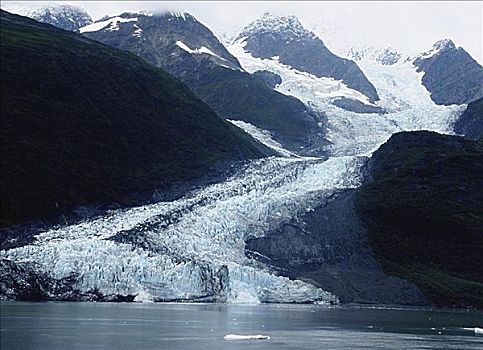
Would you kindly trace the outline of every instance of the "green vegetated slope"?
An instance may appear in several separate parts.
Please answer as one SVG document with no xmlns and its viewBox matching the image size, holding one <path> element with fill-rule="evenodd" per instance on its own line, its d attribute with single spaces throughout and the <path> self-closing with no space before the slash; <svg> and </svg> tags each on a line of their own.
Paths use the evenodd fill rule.
<svg viewBox="0 0 483 350">
<path fill-rule="evenodd" d="M 468 306 L 483 307 L 483 142 L 467 140 L 460 137 L 440 135 L 432 132 L 409 132 L 396 134 L 373 155 L 370 165 L 373 180 L 362 186 L 357 193 L 356 202 L 357 212 L 368 227 L 370 242 L 375 253 L 387 271 L 415 282 L 437 306 Z"/>
<path fill-rule="evenodd" d="M 114 49 L 76 34 L 1 11 L 1 223 L 3 227 L 32 220 L 39 220 L 64 213 L 82 205 L 109 205 L 113 203 L 128 205 L 150 196 L 153 190 L 175 183 L 201 177 L 212 167 L 222 162 L 260 157 L 270 153 L 267 149 L 218 116 L 177 79 L 130 53 Z"/>
</svg>

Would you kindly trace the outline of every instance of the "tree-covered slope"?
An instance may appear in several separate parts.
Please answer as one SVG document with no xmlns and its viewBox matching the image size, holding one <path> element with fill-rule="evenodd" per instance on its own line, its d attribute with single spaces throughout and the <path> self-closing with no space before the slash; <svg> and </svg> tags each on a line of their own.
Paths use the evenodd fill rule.
<svg viewBox="0 0 483 350">
<path fill-rule="evenodd" d="M 387 271 L 416 283 L 435 304 L 449 306 L 469 306 L 483 307 L 483 143 L 459 137 L 442 135 L 430 132 L 408 132 L 394 135 L 374 153 L 369 165 L 372 179 L 358 190 L 356 201 L 357 212 L 369 229 L 369 240 L 375 253 Z"/>
<path fill-rule="evenodd" d="M 201 177 L 217 163 L 264 156 L 269 151 L 220 117 L 180 82 L 163 71 L 150 65 L 130 53 L 114 49 L 76 34 L 1 11 L 1 224 L 5 226 L 66 214 L 78 206 L 119 204 L 128 205 L 150 197 L 153 191 L 175 183 Z"/>
</svg>

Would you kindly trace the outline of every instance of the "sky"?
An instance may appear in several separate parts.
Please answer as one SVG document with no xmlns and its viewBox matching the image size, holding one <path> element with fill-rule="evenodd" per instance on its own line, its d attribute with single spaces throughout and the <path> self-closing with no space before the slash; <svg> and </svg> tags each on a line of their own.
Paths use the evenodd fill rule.
<svg viewBox="0 0 483 350">
<path fill-rule="evenodd" d="M 276 15 L 296 15 L 304 26 L 313 31 L 335 52 L 340 53 L 351 47 L 364 47 L 369 46 L 384 47 L 391 46 L 407 55 L 415 55 L 423 51 L 429 50 L 434 42 L 440 39 L 449 38 L 470 53 L 479 63 L 483 65 L 483 1 L 466 2 L 462 1 L 415 1 L 411 2 L 395 1 L 366 2 L 362 1 L 328 1 L 324 2 L 306 1 L 233 1 L 229 2 L 217 1 L 210 2 L 198 1 L 60 1 L 56 3 L 80 5 L 96 20 L 105 15 L 114 15 L 127 11 L 145 10 L 154 12 L 170 10 L 190 13 L 220 36 L 224 32 L 232 33 L 238 30 L 267 11 Z M 27 7 L 34 8 L 53 3 L 45 1 L 2 1 L 2 8 L 14 12 Z"/>
</svg>

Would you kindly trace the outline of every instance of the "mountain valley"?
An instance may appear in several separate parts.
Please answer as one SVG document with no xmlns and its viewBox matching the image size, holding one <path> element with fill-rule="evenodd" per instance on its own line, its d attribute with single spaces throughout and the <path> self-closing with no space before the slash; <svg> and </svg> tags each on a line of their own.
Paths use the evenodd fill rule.
<svg viewBox="0 0 483 350">
<path fill-rule="evenodd" d="M 266 13 L 243 28 L 226 44 L 194 16 L 183 12 L 126 12 L 93 21 L 79 12 L 62 11 L 51 21 L 52 8 L 29 15 L 42 23 L 2 11 L 2 237 L 0 259 L 2 299 L 37 300 L 262 303 L 316 303 L 324 305 L 348 303 L 482 308 L 483 272 L 477 263 L 483 248 L 482 148 L 483 118 L 483 67 L 450 39 L 436 42 L 431 50 L 409 58 L 392 48 L 354 50 L 339 56 L 295 16 L 278 16 Z"/>
</svg>

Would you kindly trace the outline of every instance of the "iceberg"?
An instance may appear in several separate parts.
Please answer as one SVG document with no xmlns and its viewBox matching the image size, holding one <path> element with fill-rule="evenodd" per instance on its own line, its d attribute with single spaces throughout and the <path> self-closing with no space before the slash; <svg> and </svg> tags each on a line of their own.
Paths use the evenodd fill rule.
<svg viewBox="0 0 483 350">
<path fill-rule="evenodd" d="M 224 336 L 225 341 L 226 340 L 270 340 L 270 337 L 267 335 L 242 335 L 232 334 L 228 334 Z"/>
</svg>

